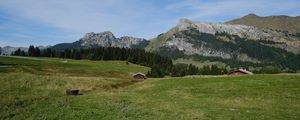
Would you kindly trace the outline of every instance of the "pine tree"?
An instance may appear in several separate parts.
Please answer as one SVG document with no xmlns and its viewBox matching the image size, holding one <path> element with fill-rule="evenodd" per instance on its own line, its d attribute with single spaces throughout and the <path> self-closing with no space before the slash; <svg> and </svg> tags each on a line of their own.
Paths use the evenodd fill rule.
<svg viewBox="0 0 300 120">
<path fill-rule="evenodd" d="M 191 64 L 189 64 L 188 69 L 188 75 L 195 75 L 199 73 L 199 69 L 195 66 Z"/>
<path fill-rule="evenodd" d="M 165 76 L 165 73 L 162 71 L 163 70 L 156 66 L 152 68 L 150 69 L 152 70 L 148 71 L 149 72 L 145 75 L 148 77 L 157 78 L 161 78 Z"/>
<path fill-rule="evenodd" d="M 30 45 L 28 51 L 28 55 L 32 57 L 35 55 L 35 49 L 33 45 Z"/>
<path fill-rule="evenodd" d="M 26 54 L 22 49 L 20 56 L 26 56 Z"/>
<path fill-rule="evenodd" d="M 54 57 L 52 56 L 52 52 L 51 48 L 47 48 L 44 56 L 47 57 Z"/>
<path fill-rule="evenodd" d="M 21 51 L 19 47 L 14 53 L 11 54 L 15 56 L 20 56 L 21 55 Z"/>
<path fill-rule="evenodd" d="M 37 46 L 34 51 L 34 57 L 39 57 L 41 52 L 40 51 L 40 50 Z"/>
</svg>

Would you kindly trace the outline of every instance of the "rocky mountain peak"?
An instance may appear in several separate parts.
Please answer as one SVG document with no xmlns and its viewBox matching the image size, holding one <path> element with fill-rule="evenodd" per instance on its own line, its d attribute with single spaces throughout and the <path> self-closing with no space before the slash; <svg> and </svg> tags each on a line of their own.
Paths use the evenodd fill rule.
<svg viewBox="0 0 300 120">
<path fill-rule="evenodd" d="M 241 37 L 245 37 L 245 36 L 249 37 L 253 39 L 257 39 L 261 37 L 262 36 L 269 36 L 268 34 L 256 28 L 257 27 L 242 25 L 236 25 L 220 23 L 216 23 L 198 22 L 194 22 L 190 20 L 186 19 L 180 19 L 180 20 L 176 27 L 174 28 L 178 28 L 175 30 L 182 31 L 187 30 L 192 28 L 199 31 L 199 32 L 211 34 L 226 32 L 226 33 L 234 35 L 237 35 Z"/>
<path fill-rule="evenodd" d="M 96 33 L 92 32 L 88 33 L 86 33 L 84 37 L 81 39 L 83 39 L 96 38 L 94 37 L 99 38 L 115 38 L 115 37 L 112 32 L 108 31 L 104 31 L 106 32 Z"/>
<path fill-rule="evenodd" d="M 192 24 L 194 22 L 186 18 L 181 18 L 178 23 L 179 24 Z"/>
<path fill-rule="evenodd" d="M 104 47 L 109 46 L 111 46 L 113 40 L 114 41 L 116 39 L 112 32 L 108 31 L 104 31 L 106 32 L 96 33 L 92 32 L 88 33 L 82 38 L 80 39 L 82 47 L 83 46 L 87 46 L 100 45 Z"/>
<path fill-rule="evenodd" d="M 127 36 L 122 37 L 120 38 L 116 38 L 113 34 L 113 33 L 109 31 L 105 31 L 105 32 L 98 33 L 90 32 L 92 33 L 87 33 L 84 37 L 80 39 L 81 45 L 82 46 L 86 46 L 90 47 L 94 46 L 111 47 L 123 47 L 130 48 L 132 45 L 137 46 L 141 43 L 147 41 L 146 39 L 138 38 Z"/>
<path fill-rule="evenodd" d="M 251 13 L 249 14 L 243 17 L 251 18 L 258 17 L 260 17 L 255 14 L 255 13 Z"/>
<path fill-rule="evenodd" d="M 176 27 L 181 31 L 182 30 L 184 30 L 188 28 L 189 27 L 190 27 L 194 26 L 194 22 L 190 20 L 185 18 L 181 18 L 178 23 Z"/>
<path fill-rule="evenodd" d="M 144 48 L 148 45 L 149 41 L 145 39 L 141 38 L 137 38 L 128 36 L 125 36 L 120 38 L 116 38 L 112 32 L 108 31 L 103 31 L 105 32 L 97 33 L 93 32 L 87 33 L 78 41 L 76 41 L 72 43 L 66 43 L 58 44 L 52 47 L 52 48 L 60 50 L 63 50 L 67 48 L 77 48 L 96 47 L 118 47 L 123 48 L 121 47 L 128 48 Z"/>
</svg>

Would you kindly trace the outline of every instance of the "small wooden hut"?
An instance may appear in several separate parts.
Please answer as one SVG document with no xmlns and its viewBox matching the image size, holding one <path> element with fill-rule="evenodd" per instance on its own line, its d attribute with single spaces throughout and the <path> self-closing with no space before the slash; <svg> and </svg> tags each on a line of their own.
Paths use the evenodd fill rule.
<svg viewBox="0 0 300 120">
<path fill-rule="evenodd" d="M 239 70 L 235 70 L 228 73 L 228 75 L 253 75 L 253 73 L 244 69 L 237 69 Z"/>
<path fill-rule="evenodd" d="M 140 73 L 133 74 L 133 78 L 136 79 L 147 79 L 145 74 L 138 72 Z"/>
</svg>

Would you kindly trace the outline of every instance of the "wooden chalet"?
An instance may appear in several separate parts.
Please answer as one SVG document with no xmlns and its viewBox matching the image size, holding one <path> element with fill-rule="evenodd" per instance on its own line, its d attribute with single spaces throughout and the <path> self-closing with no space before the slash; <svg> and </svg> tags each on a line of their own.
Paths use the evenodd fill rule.
<svg viewBox="0 0 300 120">
<path fill-rule="evenodd" d="M 235 70 L 228 73 L 228 75 L 253 75 L 253 73 L 244 69 L 237 69 L 239 70 Z"/>
<path fill-rule="evenodd" d="M 140 73 L 133 74 L 133 78 L 136 79 L 147 79 L 145 74 L 138 72 Z"/>
</svg>

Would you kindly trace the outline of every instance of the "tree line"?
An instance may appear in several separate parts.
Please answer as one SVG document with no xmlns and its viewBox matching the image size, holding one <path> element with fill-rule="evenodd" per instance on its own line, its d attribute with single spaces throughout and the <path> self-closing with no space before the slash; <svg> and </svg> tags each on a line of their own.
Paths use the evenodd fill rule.
<svg viewBox="0 0 300 120">
<path fill-rule="evenodd" d="M 19 49 L 11 55 L 19 56 L 42 57 L 53 57 L 57 58 L 78 59 L 101 60 L 116 60 L 127 61 L 136 64 L 149 67 L 152 69 L 147 73 L 147 77 L 163 77 L 166 75 L 178 77 L 180 76 L 191 75 L 208 74 L 215 75 L 222 74 L 226 74 L 225 69 L 221 69 L 216 66 L 210 66 L 199 68 L 191 64 L 173 64 L 172 59 L 168 58 L 169 57 L 164 57 L 156 53 L 147 52 L 143 49 L 131 49 L 127 48 L 107 47 L 86 48 L 82 49 L 73 49 L 57 50 L 49 48 L 41 50 L 37 47 L 30 45 L 28 51 L 28 52 L 23 51 Z"/>
<path fill-rule="evenodd" d="M 226 74 L 228 73 L 227 69 L 223 67 L 219 67 L 216 65 L 206 65 L 201 68 L 198 67 L 191 64 L 185 64 L 179 63 L 181 64 L 176 64 L 174 65 L 170 75 L 173 77 L 180 77 L 188 75 L 221 75 Z"/>
</svg>

